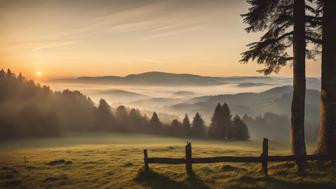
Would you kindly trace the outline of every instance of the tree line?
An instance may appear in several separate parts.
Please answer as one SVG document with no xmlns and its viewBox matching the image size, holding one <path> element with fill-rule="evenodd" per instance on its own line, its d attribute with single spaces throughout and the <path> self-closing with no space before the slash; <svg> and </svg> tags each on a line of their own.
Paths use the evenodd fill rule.
<svg viewBox="0 0 336 189">
<path fill-rule="evenodd" d="M 305 106 L 306 76 L 306 71 L 305 69 L 306 59 L 313 59 L 317 54 L 321 54 L 321 106 L 320 127 L 317 145 L 316 153 L 323 154 L 336 154 L 336 113 L 336 29 L 335 25 L 336 21 L 336 0 L 248 0 L 250 7 L 248 12 L 242 15 L 244 22 L 248 25 L 246 32 L 264 32 L 259 41 L 252 43 L 248 45 L 249 49 L 242 53 L 242 62 L 245 63 L 255 60 L 257 63 L 266 65 L 265 69 L 259 71 L 267 75 L 273 72 L 278 72 L 282 66 L 292 64 L 293 68 L 293 93 L 291 113 L 291 149 L 294 155 L 306 155 L 305 134 L 305 116 L 304 112 Z M 299 169 L 303 170 L 303 165 L 299 165 Z"/>
<path fill-rule="evenodd" d="M 266 137 L 267 138 L 278 141 L 289 141 L 290 137 L 289 133 L 291 125 L 290 117 L 286 115 L 282 115 L 270 112 L 266 112 L 257 116 L 250 116 L 246 115 L 242 116 L 242 120 L 249 126 L 249 130 L 253 133 L 253 138 L 261 139 Z M 318 123 L 310 122 L 306 121 L 305 126 L 305 137 L 306 141 L 312 143 L 316 142 L 318 131 Z"/>
<path fill-rule="evenodd" d="M 171 124 L 161 122 L 157 113 L 154 111 L 150 118 L 137 109 L 133 108 L 129 109 L 124 106 L 119 106 L 115 110 L 103 99 L 100 100 L 98 106 L 95 106 L 91 99 L 77 91 L 65 90 L 61 92 L 55 92 L 44 86 L 34 83 L 34 81 L 25 79 L 21 74 L 17 76 L 8 69 L 7 72 L 0 70 L 0 111 L 0 140 L 30 137 L 38 137 L 57 136 L 67 132 L 88 132 L 92 131 L 107 132 L 124 132 L 143 133 L 193 138 L 229 140 L 248 140 L 249 136 L 248 129 L 245 123 L 241 120 L 239 116 L 232 117 L 228 105 L 224 103 L 222 106 L 218 104 L 214 112 L 209 129 L 206 125 L 201 115 L 196 113 L 191 122 L 186 114 L 181 123 L 178 119 L 172 120 Z"/>
</svg>

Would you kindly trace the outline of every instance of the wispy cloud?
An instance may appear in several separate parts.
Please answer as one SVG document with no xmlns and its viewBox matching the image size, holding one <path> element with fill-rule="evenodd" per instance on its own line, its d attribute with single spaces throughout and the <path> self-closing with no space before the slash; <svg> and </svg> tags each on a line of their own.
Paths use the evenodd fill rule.
<svg viewBox="0 0 336 189">
<path fill-rule="evenodd" d="M 142 38 L 142 40 L 146 40 L 158 38 L 164 37 L 177 35 L 191 31 L 195 30 L 200 29 L 203 27 L 201 26 L 190 26 L 192 27 L 188 27 L 181 29 L 177 29 L 168 31 L 156 32 L 152 34 L 146 36 Z"/>
<path fill-rule="evenodd" d="M 61 47 L 71 45 L 76 43 L 79 41 L 71 41 L 67 42 L 63 42 L 59 43 L 48 44 L 43 46 L 37 47 L 32 49 L 32 51 L 38 51 L 47 49 Z"/>
</svg>

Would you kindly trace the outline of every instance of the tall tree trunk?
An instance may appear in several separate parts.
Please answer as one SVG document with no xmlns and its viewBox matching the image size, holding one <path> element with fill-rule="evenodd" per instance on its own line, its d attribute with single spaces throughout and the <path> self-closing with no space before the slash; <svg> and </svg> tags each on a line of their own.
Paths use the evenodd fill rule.
<svg viewBox="0 0 336 189">
<path fill-rule="evenodd" d="M 306 89 L 305 70 L 305 49 L 306 45 L 305 40 L 305 0 L 294 0 L 294 23 L 293 46 L 293 95 L 291 113 L 291 150 L 294 155 L 306 155 L 306 150 L 304 132 L 304 125 L 305 103 L 305 93 Z M 299 167 L 300 170 L 300 164 Z"/>
<path fill-rule="evenodd" d="M 322 36 L 323 34 L 322 45 L 322 71 L 321 82 L 322 80 L 321 89 L 321 98 L 320 127 L 317 150 L 317 153 L 324 154 L 336 154 L 336 11 L 336 0 L 324 0 L 323 13 L 323 29 Z"/>
</svg>

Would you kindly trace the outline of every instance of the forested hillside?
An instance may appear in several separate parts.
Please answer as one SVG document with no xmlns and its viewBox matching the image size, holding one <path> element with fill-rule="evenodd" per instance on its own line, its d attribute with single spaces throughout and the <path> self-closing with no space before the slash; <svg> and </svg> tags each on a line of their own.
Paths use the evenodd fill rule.
<svg viewBox="0 0 336 189">
<path fill-rule="evenodd" d="M 224 140 L 249 140 L 249 135 L 248 128 L 239 116 L 232 117 L 229 107 L 225 104 L 226 111 L 225 115 L 220 112 L 215 111 L 214 118 L 223 116 L 226 117 L 226 121 L 216 121 L 216 129 L 221 133 L 220 137 L 208 134 L 208 128 L 200 114 L 196 113 L 191 122 L 186 114 L 182 122 L 177 119 L 172 120 L 171 124 L 162 122 L 155 111 L 150 118 L 139 110 L 134 108 L 130 109 L 124 106 L 119 106 L 114 111 L 104 99 L 100 100 L 97 107 L 90 98 L 82 94 L 78 91 L 65 90 L 61 92 L 55 92 L 46 86 L 41 86 L 33 81 L 25 79 L 21 74 L 16 75 L 9 70 L 0 70 L 0 88 L 2 89 L 0 93 L 0 124 L 1 134 L 0 138 L 3 140 L 16 138 L 35 137 L 57 136 L 68 132 L 89 132 L 93 131 L 106 132 L 132 132 L 174 136 L 178 137 L 207 138 L 214 138 Z M 222 131 L 221 128 L 227 128 Z"/>
</svg>

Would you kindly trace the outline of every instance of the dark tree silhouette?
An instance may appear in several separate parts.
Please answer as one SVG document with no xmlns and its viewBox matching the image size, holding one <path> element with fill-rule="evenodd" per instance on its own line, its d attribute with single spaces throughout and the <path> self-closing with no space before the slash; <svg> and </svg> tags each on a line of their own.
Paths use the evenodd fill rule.
<svg viewBox="0 0 336 189">
<path fill-rule="evenodd" d="M 282 66 L 286 65 L 289 61 L 293 61 L 293 92 L 291 125 L 291 146 L 292 152 L 296 155 L 305 155 L 306 151 L 304 135 L 304 112 L 306 83 L 305 78 L 306 37 L 306 32 L 305 28 L 306 18 L 305 8 L 314 9 L 306 5 L 304 0 L 250 0 L 251 7 L 248 13 L 243 15 L 245 23 L 249 24 L 249 27 L 245 29 L 249 32 L 255 32 L 267 30 L 267 32 L 262 36 L 260 41 L 255 43 L 249 44 L 250 49 L 242 54 L 243 55 L 242 62 L 247 62 L 256 59 L 258 63 L 266 64 L 267 67 L 261 71 L 267 74 L 274 72 L 278 72 Z M 288 47 L 293 47 L 293 58 L 287 53 Z"/>
<path fill-rule="evenodd" d="M 150 120 L 150 127 L 152 131 L 152 132 L 156 133 L 160 133 L 161 129 L 162 129 L 162 125 L 161 121 L 160 121 L 158 116 L 156 112 L 154 112 Z"/>
<path fill-rule="evenodd" d="M 210 138 L 221 139 L 228 139 L 229 130 L 230 130 L 232 123 L 231 116 L 232 118 L 230 110 L 227 104 L 225 103 L 221 106 L 219 102 L 216 107 L 213 115 L 211 121 L 211 125 L 210 125 L 208 133 Z"/>
<path fill-rule="evenodd" d="M 216 107 L 213 115 L 211 119 L 211 123 L 209 127 L 208 134 L 209 137 L 212 138 L 218 139 L 222 139 L 225 137 L 224 134 L 223 118 L 222 111 L 222 107 L 220 103 L 218 103 Z"/>
<path fill-rule="evenodd" d="M 233 119 L 233 123 L 229 133 L 229 139 L 234 140 L 248 140 L 249 138 L 249 133 L 248 129 L 246 125 L 237 114 Z"/>
<path fill-rule="evenodd" d="M 140 111 L 137 109 L 132 108 L 129 114 L 129 126 L 132 131 L 137 132 L 146 132 L 146 131 L 148 124 L 148 119 L 141 115 Z"/>
<path fill-rule="evenodd" d="M 111 111 L 111 107 L 110 106 L 104 99 L 100 99 L 99 104 L 97 109 L 96 122 L 97 126 L 97 130 L 101 130 L 103 131 L 108 130 L 112 130 L 115 124 L 115 121 L 113 115 Z"/>
<path fill-rule="evenodd" d="M 171 123 L 170 128 L 171 134 L 174 136 L 183 136 L 182 124 L 176 119 L 174 119 Z"/>
<path fill-rule="evenodd" d="M 322 80 L 321 89 L 321 108 L 320 127 L 317 150 L 317 153 L 324 154 L 336 154 L 336 88 L 336 26 L 335 28 L 336 20 L 336 1 L 334 0 L 322 0 L 323 5 L 322 44 L 322 73 L 321 82 Z"/>
<path fill-rule="evenodd" d="M 121 131 L 129 131 L 128 124 L 129 116 L 125 106 L 119 106 L 116 110 L 115 115 L 118 129 Z"/>
<path fill-rule="evenodd" d="M 224 103 L 222 106 L 222 111 L 221 111 L 223 118 L 223 135 L 224 139 L 229 139 L 229 136 L 228 135 L 229 131 L 232 126 L 232 122 L 231 118 L 232 118 L 231 112 L 228 105 L 226 104 L 228 103 Z"/>
<path fill-rule="evenodd" d="M 55 113 L 42 113 L 39 109 L 35 104 L 30 104 L 26 106 L 17 114 L 13 117 L 16 132 L 16 137 L 22 138 L 27 137 L 35 137 L 52 136 L 56 136 L 60 134 L 60 130 L 59 123 L 58 119 Z"/>
<path fill-rule="evenodd" d="M 192 131 L 192 135 L 193 137 L 204 138 L 206 135 L 206 127 L 204 123 L 204 121 L 199 113 L 197 112 L 194 117 L 193 119 L 191 133 Z"/>
<path fill-rule="evenodd" d="M 191 136 L 191 125 L 188 115 L 186 114 L 183 120 L 182 124 L 184 136 L 188 137 Z"/>
</svg>

